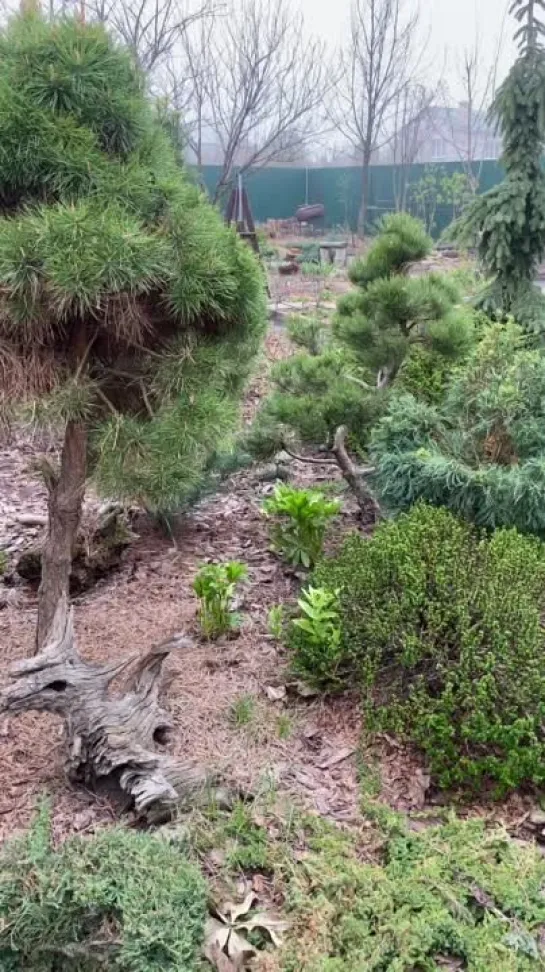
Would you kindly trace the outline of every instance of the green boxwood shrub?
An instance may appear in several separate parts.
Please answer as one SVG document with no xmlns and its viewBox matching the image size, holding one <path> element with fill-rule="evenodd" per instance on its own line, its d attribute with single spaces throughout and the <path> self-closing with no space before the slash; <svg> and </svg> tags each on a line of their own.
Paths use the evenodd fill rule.
<svg viewBox="0 0 545 972">
<path fill-rule="evenodd" d="M 526 782 L 545 783 L 545 636 L 542 618 L 545 605 L 545 547 L 537 540 L 506 529 L 487 537 L 446 510 L 418 505 L 410 512 L 380 526 L 371 539 L 352 534 L 337 557 L 323 562 L 313 574 L 311 585 L 338 591 L 342 629 L 342 657 L 335 660 L 334 685 L 343 673 L 346 684 L 363 684 L 368 729 L 398 733 L 416 743 L 425 754 L 438 785 L 477 784 L 488 777 L 505 790 Z M 291 641 L 297 667 L 312 682 L 314 667 L 324 677 L 322 658 L 298 658 L 296 637 Z"/>
<path fill-rule="evenodd" d="M 43 808 L 28 835 L 5 846 L 0 856 L 0 969 L 4 972 L 94 972 L 101 967 L 113 972 L 193 972 L 200 967 L 197 956 L 203 939 L 206 913 L 206 886 L 199 873 L 185 858 L 179 846 L 148 834 L 121 829 L 106 830 L 91 837 L 70 839 L 57 850 L 52 849 L 48 812 Z"/>
</svg>

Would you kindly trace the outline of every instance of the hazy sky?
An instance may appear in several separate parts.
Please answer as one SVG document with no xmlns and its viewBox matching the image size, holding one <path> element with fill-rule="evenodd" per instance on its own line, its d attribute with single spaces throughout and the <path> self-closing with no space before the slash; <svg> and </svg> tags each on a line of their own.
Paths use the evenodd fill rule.
<svg viewBox="0 0 545 972">
<path fill-rule="evenodd" d="M 504 26 L 504 38 L 500 62 L 500 74 L 504 75 L 514 57 L 514 47 L 511 39 L 514 29 L 514 18 L 504 16 L 511 0 L 419 0 L 423 37 L 428 39 L 426 50 L 427 69 L 432 81 L 434 73 L 440 72 L 446 59 L 445 73 L 449 81 L 454 82 L 456 75 L 456 63 L 465 46 L 473 45 L 478 34 L 483 66 L 490 66 L 499 35 Z M 332 43 L 340 43 L 348 30 L 350 0 L 299 0 L 309 29 L 319 34 Z M 406 9 L 414 9 L 417 0 L 405 0 Z"/>
</svg>

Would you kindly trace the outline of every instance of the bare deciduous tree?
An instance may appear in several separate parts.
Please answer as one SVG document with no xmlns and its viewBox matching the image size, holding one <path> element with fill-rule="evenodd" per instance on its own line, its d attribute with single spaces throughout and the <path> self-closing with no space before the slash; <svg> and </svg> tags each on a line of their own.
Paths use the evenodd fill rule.
<svg viewBox="0 0 545 972">
<path fill-rule="evenodd" d="M 408 83 L 399 93 L 394 100 L 393 106 L 391 147 L 393 170 L 393 185 L 396 211 L 406 210 L 410 168 L 415 162 L 426 136 L 428 113 L 435 96 L 435 91 L 417 83 Z"/>
<path fill-rule="evenodd" d="M 361 159 L 362 171 L 362 196 L 358 222 L 361 233 L 366 225 L 368 207 L 369 169 L 373 154 L 388 138 L 387 132 L 400 97 L 415 74 L 420 57 L 417 34 L 419 19 L 417 12 L 405 15 L 404 0 L 353 0 L 349 40 L 341 55 L 341 74 L 335 86 L 335 94 L 330 111 L 332 122 Z"/>
<path fill-rule="evenodd" d="M 190 26 L 210 13 L 212 5 L 211 0 L 203 0 L 202 4 L 194 9 L 190 9 L 183 0 L 88 0 L 87 5 L 89 16 L 109 25 L 135 54 L 137 60 L 144 72 L 148 74 L 159 67 L 161 63 L 167 60 Z"/>
<path fill-rule="evenodd" d="M 325 46 L 320 42 L 305 36 L 302 18 L 291 14 L 286 0 L 274 4 L 269 0 L 243 0 L 241 5 L 233 6 L 205 39 L 202 34 L 186 47 L 185 71 L 191 78 L 193 90 L 197 92 L 197 118 L 211 129 L 219 145 L 223 161 L 216 193 L 217 198 L 234 177 L 234 173 L 262 167 L 301 150 L 317 128 L 317 114 L 321 111 L 326 83 Z M 203 44 L 207 53 L 203 73 Z"/>
<path fill-rule="evenodd" d="M 203 163 L 203 142 L 205 133 L 211 126 L 210 93 L 210 82 L 212 47 L 212 40 L 217 24 L 216 12 L 212 9 L 208 15 L 186 30 L 180 40 L 179 49 L 167 60 L 160 83 L 160 89 L 170 107 L 179 118 L 185 143 L 192 150 L 197 168 L 201 171 Z"/>
<path fill-rule="evenodd" d="M 454 107 L 454 98 L 448 88 L 443 87 L 444 123 L 437 132 L 453 149 L 461 165 L 472 192 L 476 192 L 479 186 L 482 164 L 488 153 L 487 140 L 494 135 L 486 120 L 489 107 L 493 100 L 496 88 L 498 67 L 503 40 L 503 24 L 491 60 L 487 62 L 483 55 L 481 39 L 477 33 L 473 46 L 464 49 L 457 68 L 457 85 L 462 93 L 461 103 Z"/>
</svg>

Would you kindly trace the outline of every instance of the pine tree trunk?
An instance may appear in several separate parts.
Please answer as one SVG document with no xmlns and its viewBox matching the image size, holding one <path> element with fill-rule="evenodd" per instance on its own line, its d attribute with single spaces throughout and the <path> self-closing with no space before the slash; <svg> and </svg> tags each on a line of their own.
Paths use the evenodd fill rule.
<svg viewBox="0 0 545 972">
<path fill-rule="evenodd" d="M 57 606 L 61 599 L 68 597 L 73 552 L 79 526 L 86 478 L 87 434 L 85 423 L 70 420 L 66 427 L 59 474 L 48 483 L 49 492 L 48 509 L 48 532 L 42 555 L 42 574 L 39 592 L 36 650 L 40 651 L 44 646 L 51 628 Z"/>
</svg>

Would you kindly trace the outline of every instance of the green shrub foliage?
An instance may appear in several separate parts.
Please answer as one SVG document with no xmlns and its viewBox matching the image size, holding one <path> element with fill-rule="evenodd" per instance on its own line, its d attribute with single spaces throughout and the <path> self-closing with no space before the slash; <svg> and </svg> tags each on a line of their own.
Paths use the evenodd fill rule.
<svg viewBox="0 0 545 972">
<path fill-rule="evenodd" d="M 446 276 L 431 274 L 417 279 L 405 275 L 409 264 L 424 257 L 431 249 L 431 241 L 420 222 L 405 214 L 395 214 L 384 218 L 379 225 L 378 235 L 363 259 L 356 262 L 350 269 L 351 280 L 358 288 L 339 299 L 331 340 L 327 342 L 325 333 L 309 322 L 292 326 L 292 334 L 296 342 L 305 346 L 311 353 L 297 355 L 276 365 L 272 373 L 273 391 L 262 407 L 246 442 L 248 450 L 262 459 L 274 453 L 282 439 L 291 437 L 316 445 L 330 445 L 338 425 L 347 426 L 351 447 L 363 452 L 368 444 L 370 430 L 388 402 L 388 390 L 407 360 L 411 375 L 404 373 L 405 386 L 415 391 L 420 387 L 425 400 L 435 401 L 446 387 L 447 375 L 454 364 L 465 356 L 474 338 L 473 311 L 461 307 L 458 287 Z"/>
<path fill-rule="evenodd" d="M 426 828 L 420 833 L 408 832 L 401 821 L 392 822 L 383 845 L 383 861 L 376 863 L 361 862 L 361 855 L 337 834 L 310 838 L 311 853 L 306 856 L 304 875 L 297 869 L 294 877 L 298 882 L 296 902 L 300 913 L 300 936 L 294 942 L 282 967 L 292 972 L 434 972 L 445 969 L 464 969 L 468 972 L 532 972 L 542 967 L 541 930 L 545 916 L 545 902 L 542 892 L 545 875 L 545 863 L 538 849 L 530 843 L 513 841 L 503 829 L 487 827 L 483 820 L 450 820 L 443 824 Z M 310 939 L 307 928 L 315 922 L 320 931 Z"/>
<path fill-rule="evenodd" d="M 537 17 L 544 12 L 541 0 L 536 4 L 515 0 L 511 9 L 520 25 L 516 35 L 522 40 L 521 54 L 497 92 L 489 115 L 504 139 L 502 161 L 506 178 L 484 195 L 476 197 L 460 224 L 458 234 L 464 241 L 477 242 L 479 258 L 484 269 L 492 278 L 492 284 L 485 298 L 487 308 L 515 314 L 530 330 L 541 332 L 545 326 L 545 302 L 533 284 L 538 266 L 545 253 L 545 176 L 542 166 L 542 157 L 545 140 L 545 52 L 541 41 L 542 25 Z"/>
<path fill-rule="evenodd" d="M 127 52 L 117 46 L 102 28 L 70 20 L 50 25 L 33 14 L 13 20 L 0 35 L 0 334 L 3 349 L 1 383 L 5 399 L 45 397 L 55 419 L 84 418 L 93 433 L 91 453 L 96 480 L 107 493 L 134 498 L 153 508 L 177 507 L 192 495 L 209 470 L 210 458 L 227 444 L 236 424 L 239 399 L 261 339 L 266 320 L 263 275 L 253 254 L 183 173 L 174 148 L 146 98 L 144 81 Z"/>
<path fill-rule="evenodd" d="M 0 858 L 0 966 L 4 972 L 92 972 L 105 966 L 112 972 L 196 972 L 206 916 L 206 887 L 198 871 L 187 862 L 180 847 L 154 836 L 120 828 L 104 831 L 89 838 L 73 837 L 56 850 L 52 848 L 48 813 L 43 809 L 28 835 L 4 846 Z"/>
<path fill-rule="evenodd" d="M 396 521 L 381 525 L 369 541 L 358 534 L 348 538 L 339 557 L 323 562 L 314 573 L 311 584 L 339 592 L 343 658 L 336 657 L 332 676 L 335 684 L 342 673 L 348 683 L 358 680 L 364 685 L 368 728 L 397 732 L 412 740 L 423 750 L 439 785 L 478 784 L 482 778 L 494 779 L 503 790 L 525 782 L 545 783 L 545 742 L 542 729 L 545 712 L 545 673 L 542 662 L 545 640 L 542 618 L 545 605 L 545 547 L 534 538 L 524 537 L 515 531 L 498 530 L 490 539 L 447 511 L 419 505 Z M 323 684 L 324 667 L 319 644 L 315 661 L 310 654 L 296 656 L 298 665 L 305 664 L 310 681 L 315 671 Z"/>
<path fill-rule="evenodd" d="M 336 500 L 328 500 L 320 491 L 309 489 L 300 489 L 284 484 L 278 484 L 272 497 L 264 502 L 263 511 L 267 517 L 271 518 L 271 536 L 273 549 L 294 566 L 312 567 L 321 554 L 328 522 L 340 511 L 340 502 Z"/>
<path fill-rule="evenodd" d="M 394 509 L 406 509 L 419 499 L 437 505 L 443 505 L 480 525 L 491 528 L 515 526 L 520 531 L 545 536 L 545 359 L 541 352 L 527 349 L 522 328 L 512 323 L 493 325 L 452 381 L 442 403 L 434 407 L 408 394 L 392 398 L 387 412 L 374 431 L 371 451 L 376 465 L 375 487 L 384 503 Z"/>
<path fill-rule="evenodd" d="M 343 349 L 329 347 L 318 355 L 300 353 L 276 364 L 272 370 L 273 391 L 266 399 L 244 441 L 245 447 L 257 458 L 266 459 L 279 450 L 283 441 L 297 440 L 315 445 L 330 445 L 338 425 L 346 425 L 350 431 L 350 441 L 353 446 L 364 448 L 372 427 L 384 410 L 384 393 L 364 390 L 359 382 L 351 379 L 355 366 Z"/>
<path fill-rule="evenodd" d="M 404 272 L 409 264 L 424 258 L 431 252 L 433 244 L 422 223 L 405 212 L 385 215 L 379 223 L 377 235 L 364 257 L 354 262 L 350 269 L 350 280 L 359 287 L 365 288 L 373 281 Z"/>
</svg>

